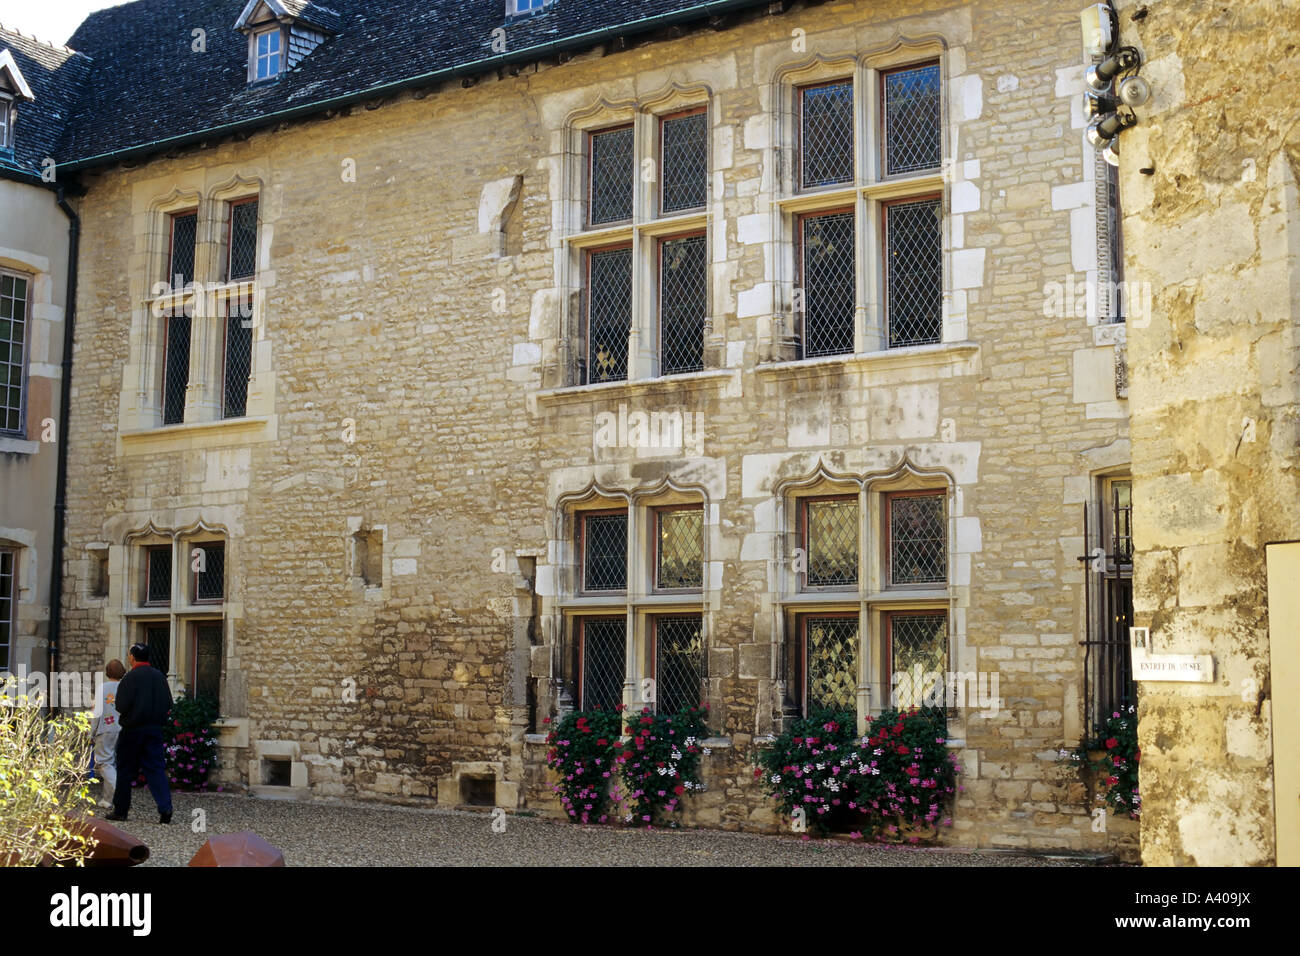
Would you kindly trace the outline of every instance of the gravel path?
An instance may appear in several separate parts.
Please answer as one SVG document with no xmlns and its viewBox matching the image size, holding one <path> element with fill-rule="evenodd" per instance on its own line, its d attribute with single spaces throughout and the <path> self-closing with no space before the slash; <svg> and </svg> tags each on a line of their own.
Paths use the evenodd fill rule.
<svg viewBox="0 0 1300 956">
<path fill-rule="evenodd" d="M 559 821 L 516 815 L 507 815 L 505 832 L 493 832 L 489 813 L 365 805 L 287 802 L 229 794 L 174 794 L 174 823 L 159 826 L 156 811 L 146 791 L 135 793 L 129 821 L 116 824 L 144 840 L 152 852 L 145 866 L 184 866 L 210 835 L 251 829 L 283 852 L 289 866 L 625 866 L 1088 866 L 1092 860 L 1049 858 L 992 851 L 911 848 L 734 833 L 711 830 L 644 831 L 575 826 Z M 191 829 L 196 808 L 205 812 L 207 832 L 197 834 Z"/>
</svg>

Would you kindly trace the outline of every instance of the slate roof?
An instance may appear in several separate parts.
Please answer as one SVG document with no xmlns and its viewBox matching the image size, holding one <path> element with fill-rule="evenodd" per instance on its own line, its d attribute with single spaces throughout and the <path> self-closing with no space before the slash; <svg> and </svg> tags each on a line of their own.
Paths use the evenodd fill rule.
<svg viewBox="0 0 1300 956">
<path fill-rule="evenodd" d="M 247 0 L 138 0 L 89 15 L 67 44 L 89 58 L 93 66 L 57 154 L 62 167 L 78 168 L 152 151 L 327 109 L 358 96 L 395 92 L 401 86 L 435 82 L 457 75 L 488 72 L 508 63 L 595 45 L 617 35 L 631 36 L 748 7 L 765 7 L 768 0 L 558 0 L 539 13 L 507 19 L 505 0 L 284 0 L 310 20 L 333 13 L 338 30 L 290 72 L 275 80 L 251 85 L 247 81 L 247 37 L 232 29 Z M 205 30 L 206 52 L 191 52 L 195 29 Z M 493 30 L 505 29 L 506 52 L 493 51 Z"/>
<path fill-rule="evenodd" d="M 0 166 L 39 175 L 44 158 L 59 156 L 58 147 L 90 69 L 91 60 L 69 49 L 44 43 L 0 25 L 0 50 L 8 49 L 35 98 L 33 102 L 19 101 L 13 157 L 0 151 Z"/>
</svg>

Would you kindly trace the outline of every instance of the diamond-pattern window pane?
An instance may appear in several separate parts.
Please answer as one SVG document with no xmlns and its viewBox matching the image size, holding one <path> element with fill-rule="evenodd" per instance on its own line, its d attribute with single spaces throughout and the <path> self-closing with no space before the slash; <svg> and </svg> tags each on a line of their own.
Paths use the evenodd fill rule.
<svg viewBox="0 0 1300 956">
<path fill-rule="evenodd" d="M 0 431 L 22 432 L 24 428 L 22 394 L 25 364 L 28 282 L 25 278 L 4 274 L 0 278 Z"/>
<path fill-rule="evenodd" d="M 173 284 L 173 291 L 179 291 L 194 279 L 195 254 L 197 235 L 197 213 L 174 215 L 171 220 L 172 231 L 171 242 L 171 258 L 167 281 Z"/>
<path fill-rule="evenodd" d="M 661 373 L 665 375 L 703 370 L 703 338 L 707 307 L 707 249 L 705 235 L 698 235 L 663 241 L 661 245 L 660 300 L 661 344 Z"/>
<path fill-rule="evenodd" d="M 258 206 L 257 200 L 239 203 L 231 206 L 229 264 L 229 279 L 234 280 L 252 277 L 256 270 Z"/>
<path fill-rule="evenodd" d="M 807 687 L 806 714 L 810 716 L 823 712 L 856 711 L 858 619 L 854 617 L 810 617 L 805 620 L 806 672 Z"/>
<path fill-rule="evenodd" d="M 660 589 L 687 588 L 702 588 L 702 549 L 703 511 L 697 508 L 658 512 L 657 568 L 656 583 Z"/>
<path fill-rule="evenodd" d="M 621 591 L 627 588 L 627 513 L 618 514 L 588 515 L 583 517 L 583 590 L 588 591 Z"/>
<path fill-rule="evenodd" d="M 945 499 L 943 495 L 894 497 L 890 499 L 890 558 L 891 584 L 898 585 L 934 583 L 943 583 L 947 580 Z"/>
<path fill-rule="evenodd" d="M 889 347 L 897 347 L 940 342 L 942 333 L 942 262 L 940 216 L 940 200 L 936 198 L 893 204 L 886 208 L 886 273 Z"/>
<path fill-rule="evenodd" d="M 853 83 L 846 81 L 802 89 L 800 93 L 801 153 L 801 186 L 805 188 L 850 182 L 854 179 Z"/>
<path fill-rule="evenodd" d="M 0 550 L 0 671 L 7 671 L 9 667 L 9 660 L 13 634 L 16 576 L 16 552 L 12 550 Z"/>
<path fill-rule="evenodd" d="M 166 624 L 150 624 L 145 627 L 144 642 L 149 648 L 150 665 L 165 673 L 169 671 L 170 657 L 170 627 Z"/>
<path fill-rule="evenodd" d="M 702 674 L 703 652 L 702 619 L 699 615 L 662 617 L 655 620 L 656 710 L 662 714 L 675 714 L 687 706 L 699 706 Z"/>
<path fill-rule="evenodd" d="M 208 698 L 219 706 L 222 653 L 222 626 L 218 623 L 204 623 L 196 626 L 195 637 L 195 681 L 193 692 L 195 698 Z"/>
<path fill-rule="evenodd" d="M 940 71 L 937 63 L 892 72 L 884 75 L 885 163 L 887 175 L 937 168 L 941 165 L 942 149 L 940 115 Z"/>
<path fill-rule="evenodd" d="M 223 418 L 243 417 L 246 413 L 248 388 L 251 369 L 253 326 L 252 314 L 253 301 L 250 297 L 229 300 L 225 345 Z"/>
<path fill-rule="evenodd" d="M 634 134 L 631 126 L 594 133 L 590 138 L 590 173 L 589 222 L 594 225 L 632 219 L 633 195 L 635 176 Z"/>
<path fill-rule="evenodd" d="M 859 513 L 857 499 L 807 501 L 805 514 L 807 525 L 807 585 L 816 587 L 856 585 L 858 578 Z"/>
<path fill-rule="evenodd" d="M 172 315 L 165 320 L 167 324 L 163 385 L 163 425 L 182 423 L 184 419 L 189 370 L 190 353 L 191 321 L 187 315 Z"/>
<path fill-rule="evenodd" d="M 668 118 L 662 122 L 662 168 L 661 205 L 663 213 L 668 213 L 705 206 L 707 191 L 707 113 L 699 112 L 684 116 Z"/>
<path fill-rule="evenodd" d="M 931 705 L 946 698 L 947 689 L 947 616 L 943 613 L 931 614 L 896 614 L 890 618 L 893 701 L 893 705 L 902 708 L 925 707 L 927 695 Z M 921 679 L 917 680 L 918 667 Z"/>
<path fill-rule="evenodd" d="M 581 710 L 615 710 L 623 701 L 623 689 L 626 658 L 626 620 L 620 618 L 593 618 L 582 621 L 582 655 Z"/>
<path fill-rule="evenodd" d="M 200 571 L 196 572 L 195 601 L 222 601 L 225 592 L 224 569 L 224 544 L 203 544 L 195 546 L 204 552 Z"/>
<path fill-rule="evenodd" d="M 856 303 L 855 268 L 855 212 L 845 211 L 802 218 L 800 235 L 803 296 L 803 341 L 805 357 L 852 353 L 854 349 L 854 326 Z"/>
<path fill-rule="evenodd" d="M 588 382 L 618 381 L 627 379 L 628 353 L 628 340 L 631 324 L 632 280 L 632 251 L 630 247 L 593 251 L 589 257 L 589 282 L 587 292 L 588 324 Z"/>
<path fill-rule="evenodd" d="M 148 548 L 146 555 L 147 565 L 146 604 L 170 604 L 171 587 L 172 555 L 170 546 Z"/>
</svg>

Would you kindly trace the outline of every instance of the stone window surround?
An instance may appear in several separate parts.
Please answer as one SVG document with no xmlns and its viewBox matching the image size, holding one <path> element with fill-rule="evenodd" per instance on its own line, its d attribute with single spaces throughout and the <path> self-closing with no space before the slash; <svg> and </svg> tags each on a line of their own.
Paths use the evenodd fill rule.
<svg viewBox="0 0 1300 956">
<path fill-rule="evenodd" d="M 205 445 L 274 439 L 274 397 L 270 343 L 264 324 L 267 292 L 275 285 L 275 273 L 268 268 L 271 225 L 262 180 L 237 176 L 203 194 L 201 190 L 176 188 L 137 213 L 145 228 L 137 234 L 137 261 L 143 261 L 146 273 L 131 282 L 135 304 L 130 353 L 137 360 L 124 368 L 124 398 L 119 424 L 119 451 L 155 452 L 170 447 L 190 447 L 194 430 L 228 432 L 201 439 Z M 241 295 L 253 301 L 253 340 L 247 403 L 244 417 L 222 419 L 226 302 Z M 184 422 L 162 425 L 163 348 L 166 312 L 186 308 L 193 312 L 189 379 Z M 225 281 L 230 206 L 254 198 L 260 200 L 256 276 L 233 282 Z M 173 291 L 169 280 L 170 224 L 173 214 L 195 209 L 199 212 L 193 286 Z"/>
<path fill-rule="evenodd" d="M 0 276 L 7 276 L 25 284 L 23 323 L 23 336 L 19 393 L 19 428 L 13 431 L 6 429 L 2 416 L 0 416 L 0 435 L 15 440 L 24 440 L 27 435 L 27 412 L 29 392 L 29 376 L 28 365 L 31 352 L 31 342 L 34 325 L 32 313 L 34 294 L 35 276 L 27 272 L 9 268 L 0 261 Z M 9 406 L 5 405 L 0 407 L 5 409 Z"/>
<path fill-rule="evenodd" d="M 50 260 L 46 257 L 23 250 L 0 246 L 0 268 L 28 278 L 28 330 L 26 348 L 24 390 L 25 398 L 32 377 L 44 377 L 56 383 L 63 377 L 60 364 L 35 362 L 31 344 L 39 339 L 37 325 L 45 325 L 49 332 L 42 332 L 39 336 L 53 336 L 57 324 L 63 321 L 63 308 L 54 304 L 54 286 Z M 42 446 L 41 442 L 10 434 L 0 435 L 0 452 L 36 455 Z"/>
<path fill-rule="evenodd" d="M 857 298 L 854 352 L 840 356 L 818 357 L 838 362 L 888 350 L 886 305 L 884 300 L 883 209 L 888 202 L 937 195 L 941 197 L 944 309 L 941 344 L 962 342 L 966 335 L 965 317 L 954 314 L 952 268 L 953 228 L 948 184 L 953 179 L 948 84 L 948 50 L 942 39 L 932 38 L 913 42 L 900 42 L 886 51 L 818 57 L 779 69 L 773 92 L 775 141 L 778 158 L 778 184 L 771 197 L 776 214 L 772 216 L 775 247 L 774 321 L 767 346 L 778 364 L 801 361 L 794 305 L 799 272 L 797 230 L 802 215 L 850 207 L 855 211 L 856 238 L 855 267 Z M 882 159 L 880 84 L 883 71 L 934 61 L 939 63 L 943 157 L 940 168 L 932 172 L 886 176 L 880 174 Z M 798 97 L 802 87 L 851 78 L 854 90 L 854 183 L 801 190 L 796 181 L 799 142 Z"/>
<path fill-rule="evenodd" d="M 580 384 L 577 367 L 585 360 L 586 342 L 581 332 L 584 325 L 586 256 L 590 250 L 629 242 L 633 248 L 632 327 L 629 338 L 627 382 L 670 379 L 702 374 L 694 371 L 662 377 L 659 372 L 658 246 L 661 239 L 703 232 L 708 252 L 706 287 L 709 291 L 704 330 L 704 373 L 720 368 L 723 349 L 721 335 L 713 320 L 714 284 L 722 258 L 715 247 L 711 208 L 715 201 L 712 172 L 717 110 L 712 90 L 705 85 L 673 86 L 650 97 L 614 103 L 604 101 L 570 116 L 565 128 L 564 190 L 559 213 L 563 234 L 560 288 L 568 290 L 562 301 L 562 340 L 569 351 L 563 380 L 569 388 L 611 383 Z M 708 156 L 708 196 L 703 208 L 666 214 L 659 213 L 659 195 L 662 118 L 703 108 L 709 117 Z M 634 130 L 634 188 L 632 221 L 611 225 L 588 226 L 587 168 L 590 133 L 630 123 Z M 644 180 L 648 160 L 654 173 L 651 183 Z"/>
<path fill-rule="evenodd" d="M 643 680 L 652 676 L 654 617 L 666 614 L 700 614 L 703 633 L 701 672 L 708 675 L 710 609 L 721 578 L 721 562 L 709 560 L 716 551 L 714 539 L 719 534 L 718 509 L 702 488 L 679 488 L 667 482 L 657 487 L 623 491 L 592 486 L 586 494 L 560 503 L 558 515 L 559 537 L 551 543 L 556 565 L 553 569 L 559 598 L 554 603 L 565 639 L 556 643 L 559 654 L 572 649 L 577 639 L 577 623 L 581 617 L 627 615 L 627 632 L 623 702 L 630 710 L 649 705 L 642 698 Z M 655 513 L 666 506 L 699 506 L 703 512 L 702 588 L 662 591 L 655 588 Z M 627 550 L 628 589 L 616 592 L 581 592 L 581 552 L 578 541 L 581 516 L 586 513 L 626 509 L 628 516 Z M 576 695 L 578 674 L 570 674 Z M 709 698 L 706 689 L 701 687 L 701 702 Z M 568 707 L 577 707 L 577 698 L 566 703 Z M 565 661 L 554 675 L 563 673 Z"/>
<path fill-rule="evenodd" d="M 123 649 L 141 638 L 141 627 L 151 624 L 167 623 L 170 631 L 168 680 L 175 693 L 186 687 L 192 670 L 190 639 L 194 623 L 218 621 L 223 625 L 223 675 L 227 673 L 231 648 L 230 635 L 231 570 L 234 557 L 230 536 L 223 527 L 206 525 L 202 520 L 184 530 L 159 529 L 150 522 L 144 529 L 128 534 L 120 567 L 114 568 L 110 555 L 110 604 L 118 608 L 125 624 Z M 225 549 L 225 595 L 221 602 L 196 602 L 193 592 L 192 552 L 201 543 L 222 543 Z M 143 601 L 148 548 L 166 545 L 172 549 L 172 570 L 169 602 L 165 605 L 150 605 Z"/>
</svg>

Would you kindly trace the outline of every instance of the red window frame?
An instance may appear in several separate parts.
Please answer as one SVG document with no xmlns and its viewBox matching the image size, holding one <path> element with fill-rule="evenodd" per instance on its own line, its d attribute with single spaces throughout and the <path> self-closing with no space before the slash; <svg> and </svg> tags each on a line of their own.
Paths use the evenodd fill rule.
<svg viewBox="0 0 1300 956">
<path fill-rule="evenodd" d="M 654 591 L 658 593 L 696 593 L 702 591 L 705 578 L 703 538 L 704 533 L 703 510 L 703 503 L 658 506 L 652 509 L 654 546 Z M 660 521 L 662 514 L 669 512 L 683 512 L 693 511 L 701 513 L 701 586 L 697 588 L 663 588 L 659 582 L 661 546 L 662 543 Z"/>
<path fill-rule="evenodd" d="M 853 501 L 858 507 L 858 538 L 859 566 L 857 572 L 857 579 L 853 584 L 839 585 L 809 585 L 807 579 L 807 570 L 801 572 L 799 582 L 801 591 L 820 592 L 834 592 L 838 591 L 857 592 L 861 582 L 861 504 L 859 496 L 853 493 L 808 496 L 799 498 L 797 522 L 799 544 L 804 549 L 805 563 L 811 554 L 811 549 L 809 537 L 810 531 L 807 508 L 809 504 L 827 501 Z"/>
<path fill-rule="evenodd" d="M 586 583 L 586 520 L 591 517 L 611 515 L 624 515 L 627 521 L 632 520 L 628 508 L 610 508 L 606 509 L 583 511 L 578 513 L 578 564 L 579 586 L 578 590 L 580 594 L 608 595 L 627 594 L 627 581 L 629 577 L 625 547 L 624 564 L 625 587 L 621 590 L 607 589 L 588 590 Z"/>
<path fill-rule="evenodd" d="M 587 208 L 585 217 L 587 228 L 611 228 L 630 223 L 635 216 L 636 179 L 637 175 L 636 152 L 636 135 L 633 123 L 627 122 L 597 129 L 586 131 L 585 153 L 586 183 L 585 195 Z M 594 154 L 593 139 L 598 135 L 615 132 L 624 129 L 633 129 L 633 215 L 625 219 L 596 223 L 592 221 L 592 212 L 594 208 Z"/>
<path fill-rule="evenodd" d="M 703 614 L 695 612 L 666 612 L 651 615 L 649 619 L 650 627 L 649 639 L 651 646 L 650 676 L 654 683 L 655 692 L 654 711 L 659 714 L 659 702 L 660 698 L 657 666 L 658 652 L 658 629 L 661 618 L 691 618 L 699 621 L 702 633 L 703 629 Z M 702 641 L 701 650 L 702 657 L 708 653 Z M 701 660 L 701 670 L 705 662 Z"/>
<path fill-rule="evenodd" d="M 886 586 L 891 589 L 946 589 L 951 575 L 951 564 L 947 531 L 948 520 L 947 489 L 921 489 L 884 493 L 884 524 L 882 537 L 885 551 L 884 557 Z M 944 558 L 945 578 L 944 582 L 928 582 L 908 584 L 894 584 L 893 575 L 892 507 L 894 500 L 912 497 L 930 497 L 939 498 L 942 503 L 945 529 L 944 548 Z"/>
<path fill-rule="evenodd" d="M 934 200 L 939 200 L 942 204 L 942 192 L 929 192 L 880 202 L 880 211 L 879 240 L 882 256 L 887 255 L 888 248 L 889 222 L 890 210 L 895 206 Z M 892 320 L 892 293 L 889 282 L 889 268 L 887 262 L 882 262 L 880 280 L 883 298 L 885 342 L 889 341 L 890 324 Z M 942 287 L 943 281 L 941 257 L 939 282 Z M 942 226 L 939 241 L 941 253 L 943 244 Z M 942 342 L 942 327 L 939 334 Z"/>
<path fill-rule="evenodd" d="M 633 248 L 631 240 L 619 242 L 583 249 L 583 283 L 584 299 L 582 313 L 583 360 L 585 384 L 593 384 L 591 345 L 590 336 L 592 297 L 591 265 L 593 256 L 598 253 Z M 634 260 L 631 265 L 631 282 L 635 287 L 636 279 L 636 265 Z M 629 351 L 626 360 L 629 376 L 632 357 Z M 627 381 L 627 377 L 612 381 Z"/>
<path fill-rule="evenodd" d="M 861 615 L 858 610 L 839 611 L 829 610 L 827 611 L 804 611 L 796 614 L 796 625 L 799 638 L 798 666 L 799 680 L 799 711 L 802 716 L 807 717 L 809 700 L 807 654 L 807 627 L 809 619 L 841 618 L 852 619 L 857 622 L 858 632 L 857 640 L 858 670 L 860 671 L 860 656 L 863 652 Z"/>
<path fill-rule="evenodd" d="M 228 205 L 226 229 L 226 281 L 251 281 L 255 278 L 257 270 L 256 255 L 258 236 L 256 226 L 255 230 L 254 245 L 255 252 L 253 273 L 247 276 L 236 277 L 231 274 L 231 261 L 233 257 L 233 221 L 236 207 L 252 204 L 258 204 L 260 197 L 254 196 L 232 201 Z"/>
<path fill-rule="evenodd" d="M 804 163 L 806 152 L 804 141 L 804 116 L 805 92 L 812 90 L 848 84 L 853 92 L 856 106 L 856 82 L 849 76 L 802 85 L 795 88 L 795 120 L 796 138 L 795 187 L 797 191 L 850 188 L 857 180 L 858 158 L 856 151 L 857 146 L 855 134 L 853 146 L 854 154 L 852 158 L 852 175 L 849 180 L 837 184 L 804 186 Z M 856 124 L 856 108 L 853 116 Z"/>
<path fill-rule="evenodd" d="M 625 655 L 624 670 L 624 684 L 626 684 L 626 657 L 628 636 L 626 617 L 614 614 L 608 615 L 585 615 L 575 618 L 575 622 L 578 628 L 578 661 L 577 686 L 578 710 L 586 710 L 585 689 L 586 643 L 586 626 L 588 622 L 605 621 L 621 621 L 624 628 L 624 651 Z"/>
<path fill-rule="evenodd" d="M 144 548 L 144 562 L 145 570 L 143 599 L 140 605 L 148 607 L 166 607 L 171 605 L 171 580 L 169 575 L 167 587 L 169 595 L 165 601 L 150 600 L 150 587 L 152 575 L 152 562 L 151 557 L 153 553 L 162 551 L 173 552 L 170 543 L 162 545 L 149 545 Z M 172 560 L 173 564 L 175 556 L 172 552 Z"/>
<path fill-rule="evenodd" d="M 661 365 L 665 353 L 663 337 L 663 251 L 665 243 L 674 240 L 690 238 L 705 238 L 704 323 L 707 327 L 710 315 L 709 300 L 709 280 L 710 264 L 707 246 L 707 229 L 693 229 L 657 237 L 655 248 L 655 315 L 657 334 L 658 357 Z M 688 372 L 675 372 L 670 374 L 691 374 Z M 701 366 L 705 357 L 701 353 Z"/>
<path fill-rule="evenodd" d="M 834 214 L 851 213 L 854 217 L 855 245 L 853 252 L 852 285 L 853 283 L 854 319 L 855 324 L 859 298 L 857 285 L 858 261 L 858 252 L 856 243 L 857 227 L 857 210 L 854 204 L 831 207 L 797 214 L 795 218 L 796 274 L 796 288 L 803 290 L 802 308 L 797 311 L 799 318 L 799 346 L 801 355 L 806 355 L 808 348 L 806 323 L 807 307 L 807 296 L 804 229 L 804 222 L 809 219 L 818 218 Z"/>
<path fill-rule="evenodd" d="M 231 294 L 225 301 L 226 305 L 224 319 L 222 323 L 222 346 L 221 357 L 222 363 L 220 375 L 221 391 L 221 407 L 222 420 L 232 420 L 225 417 L 225 413 L 227 406 L 227 391 L 228 382 L 227 369 L 229 357 L 229 322 L 232 317 L 230 311 L 232 307 L 239 307 L 241 303 L 246 301 L 250 303 L 250 313 L 255 307 L 255 298 L 251 295 L 237 295 Z M 252 357 L 253 343 L 250 343 L 250 377 L 252 372 Z M 243 417 L 247 417 L 247 385 L 245 385 L 245 413 Z M 245 320 L 240 308 L 239 317 L 241 322 Z"/>
<path fill-rule="evenodd" d="M 687 108 L 658 117 L 658 147 L 656 160 L 658 164 L 657 189 L 657 206 L 658 216 L 670 215 L 674 216 L 691 214 L 695 211 L 707 208 L 709 157 L 711 153 L 706 121 L 705 153 L 706 157 L 706 197 L 704 202 L 700 205 L 665 213 L 663 209 L 663 173 L 665 168 L 664 151 L 664 122 L 702 113 L 707 115 L 708 109 L 707 104 L 702 106 Z"/>
</svg>

